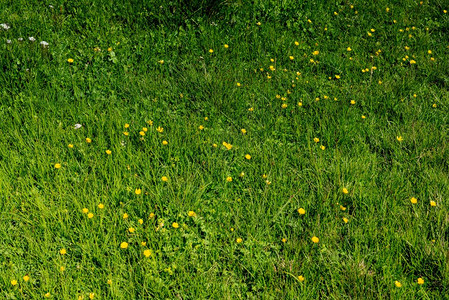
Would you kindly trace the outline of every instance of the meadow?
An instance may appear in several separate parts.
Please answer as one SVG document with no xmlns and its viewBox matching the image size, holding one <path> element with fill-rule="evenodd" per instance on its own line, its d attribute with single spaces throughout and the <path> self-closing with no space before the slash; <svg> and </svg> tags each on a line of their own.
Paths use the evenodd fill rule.
<svg viewBox="0 0 449 300">
<path fill-rule="evenodd" d="M 0 0 L 0 299 L 449 299 L 449 2 L 439 0 L 319 1 L 267 0 L 175 1 Z"/>
</svg>

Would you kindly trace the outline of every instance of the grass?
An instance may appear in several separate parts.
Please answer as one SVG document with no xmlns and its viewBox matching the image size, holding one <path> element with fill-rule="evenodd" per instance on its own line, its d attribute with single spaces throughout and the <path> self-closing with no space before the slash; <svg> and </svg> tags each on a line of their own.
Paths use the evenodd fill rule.
<svg viewBox="0 0 449 300">
<path fill-rule="evenodd" d="M 448 13 L 443 1 L 361 1 L 332 3 L 285 1 L 224 2 L 140 1 L 121 3 L 109 1 L 60 1 L 50 6 L 39 1 L 0 1 L 0 22 L 11 28 L 0 30 L 0 112 L 2 137 L 0 141 L 0 295 L 5 299 L 143 299 L 228 299 L 251 298 L 274 299 L 378 299 L 444 299 L 449 294 L 448 217 L 449 177 Z"/>
</svg>

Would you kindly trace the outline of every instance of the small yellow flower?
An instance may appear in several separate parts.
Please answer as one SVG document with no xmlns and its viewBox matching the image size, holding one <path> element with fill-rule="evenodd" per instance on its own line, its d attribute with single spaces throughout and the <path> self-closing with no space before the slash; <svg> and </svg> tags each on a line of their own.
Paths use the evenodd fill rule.
<svg viewBox="0 0 449 300">
<path fill-rule="evenodd" d="M 343 219 L 344 223 L 348 223 L 348 219 L 345 217 L 341 218 Z"/>
<path fill-rule="evenodd" d="M 61 164 L 57 163 L 54 165 L 55 169 L 57 169 L 61 168 Z"/>
<path fill-rule="evenodd" d="M 123 219 L 126 219 L 130 216 L 126 213 L 123 214 Z"/>
<path fill-rule="evenodd" d="M 149 216 L 150 220 L 151 219 L 155 217 L 155 214 L 154 213 L 150 213 Z"/>
<path fill-rule="evenodd" d="M 90 211 L 86 208 L 83 208 L 82 211 L 82 212 L 86 214 Z"/>
<path fill-rule="evenodd" d="M 179 228 L 179 224 L 175 222 L 173 222 L 172 225 L 172 227 L 176 229 Z"/>
<path fill-rule="evenodd" d="M 69 63 L 73 63 L 74 61 L 74 59 L 70 58 L 68 58 L 67 61 Z"/>
<path fill-rule="evenodd" d="M 25 282 L 29 281 L 30 277 L 31 276 L 26 275 L 24 277 L 23 275 L 23 279 Z"/>
<path fill-rule="evenodd" d="M 430 205 L 433 207 L 435 207 L 437 205 L 435 201 L 430 201 Z"/>
<path fill-rule="evenodd" d="M 287 108 L 288 105 L 285 103 L 284 103 L 280 106 L 284 109 Z"/>
<path fill-rule="evenodd" d="M 158 126 L 156 129 L 156 131 L 160 132 L 158 133 L 163 133 L 164 129 L 162 127 Z"/>
<path fill-rule="evenodd" d="M 319 53 L 318 49 L 317 51 L 316 49 L 312 54 L 315 56 L 317 56 Z"/>
<path fill-rule="evenodd" d="M 126 132 L 126 131 L 122 133 L 126 136 L 130 135 L 129 134 L 129 132 Z"/>
<path fill-rule="evenodd" d="M 64 266 L 60 266 L 60 272 L 64 272 L 65 271 L 65 267 Z"/>
<path fill-rule="evenodd" d="M 261 26 L 261 22 L 257 22 L 256 25 Z"/>
<path fill-rule="evenodd" d="M 386 7 L 386 12 L 389 12 L 390 10 L 390 8 Z"/>
<path fill-rule="evenodd" d="M 211 145 L 214 147 L 215 149 L 218 145 L 215 143 Z"/>
<path fill-rule="evenodd" d="M 108 150 L 105 151 L 107 155 L 111 155 L 112 151 L 108 149 Z"/>
<path fill-rule="evenodd" d="M 225 146 L 227 150 L 233 149 L 231 148 L 234 147 L 230 144 L 226 142 L 221 143 L 224 145 L 222 146 Z"/>
<path fill-rule="evenodd" d="M 142 131 L 147 132 L 148 130 L 148 128 L 144 127 L 143 126 Z"/>
<path fill-rule="evenodd" d="M 125 123 L 124 126 L 125 129 L 130 127 L 131 126 L 127 123 Z"/>
<path fill-rule="evenodd" d="M 232 182 L 233 178 L 232 180 L 232 177 L 228 176 L 226 179 L 227 182 Z"/>
<path fill-rule="evenodd" d="M 237 82 L 236 84 L 239 88 L 241 85 L 241 83 Z"/>
<path fill-rule="evenodd" d="M 143 251 L 143 255 L 146 257 L 150 257 L 152 255 L 152 251 L 148 249 L 147 249 Z"/>
<path fill-rule="evenodd" d="M 164 176 L 162 176 L 161 179 L 163 182 L 167 182 L 168 181 L 168 177 Z"/>
<path fill-rule="evenodd" d="M 410 60 L 410 64 L 416 64 L 416 61 L 414 60 Z"/>
<path fill-rule="evenodd" d="M 59 253 L 62 255 L 65 255 L 67 252 L 65 248 L 61 248 L 63 249 L 60 249 Z"/>
<path fill-rule="evenodd" d="M 356 101 L 355 100 L 351 100 L 350 103 L 351 105 L 355 105 L 356 103 Z"/>
<path fill-rule="evenodd" d="M 290 61 L 291 60 L 294 60 L 294 56 L 289 56 Z"/>
<path fill-rule="evenodd" d="M 18 282 L 16 281 L 18 280 L 11 280 L 11 285 L 15 286 L 15 284 L 16 286 Z"/>
<path fill-rule="evenodd" d="M 286 238 L 282 238 L 281 241 L 284 243 L 286 243 L 287 239 Z"/>
<path fill-rule="evenodd" d="M 253 109 L 255 108 L 251 107 L 247 110 L 251 112 L 255 110 Z"/>
<path fill-rule="evenodd" d="M 349 193 L 348 189 L 344 187 L 343 189 L 342 187 L 342 191 L 344 194 L 348 194 Z"/>
<path fill-rule="evenodd" d="M 108 279 L 107 282 L 108 285 L 112 285 L 112 280 L 110 279 Z"/>
<path fill-rule="evenodd" d="M 72 144 L 68 144 L 69 149 L 70 148 L 73 148 L 75 146 Z"/>
<path fill-rule="evenodd" d="M 417 202 L 417 198 L 413 197 L 410 199 L 410 201 L 412 204 L 416 204 Z"/>
<path fill-rule="evenodd" d="M 241 132 L 242 134 L 246 134 L 247 132 L 247 130 L 243 128 L 242 127 Z"/>
<path fill-rule="evenodd" d="M 299 102 L 296 104 L 300 107 L 304 106 L 303 105 L 303 103 L 301 102 Z"/>
<path fill-rule="evenodd" d="M 188 216 L 191 217 L 195 217 L 196 215 L 197 214 L 193 211 L 188 211 Z"/>
<path fill-rule="evenodd" d="M 319 242 L 319 238 L 315 236 L 314 235 L 311 239 L 313 243 L 318 243 Z"/>
<path fill-rule="evenodd" d="M 44 293 L 44 297 L 46 298 L 50 298 L 51 296 L 51 295 L 48 291 L 45 295 Z"/>
<path fill-rule="evenodd" d="M 349 47 L 348 46 L 346 50 L 349 52 L 353 50 Z"/>
<path fill-rule="evenodd" d="M 161 64 L 161 65 L 164 64 L 164 60 L 160 60 L 157 62 Z"/>
<path fill-rule="evenodd" d="M 402 285 L 399 281 L 395 281 L 395 286 L 399 288 L 403 286 Z"/>
<path fill-rule="evenodd" d="M 132 227 L 128 228 L 128 230 L 130 233 L 134 233 L 135 231 L 136 230 Z"/>
<path fill-rule="evenodd" d="M 138 219 L 138 223 L 142 225 L 144 221 L 142 220 L 144 219 Z"/>
<path fill-rule="evenodd" d="M 86 140 L 86 143 L 90 143 L 93 141 L 89 138 L 84 139 Z"/>
<path fill-rule="evenodd" d="M 251 159 L 251 155 L 247 154 L 246 153 L 245 157 L 248 161 L 249 160 Z"/>
<path fill-rule="evenodd" d="M 128 244 L 129 245 L 127 242 L 123 242 L 120 244 L 120 248 L 124 249 L 128 248 Z"/>
<path fill-rule="evenodd" d="M 99 202 L 98 207 L 99 209 L 103 209 L 104 208 L 104 204 L 100 203 Z"/>
<path fill-rule="evenodd" d="M 305 277 L 301 275 L 299 275 L 298 278 L 299 281 L 302 282 L 305 280 Z"/>
<path fill-rule="evenodd" d="M 139 133 L 141 136 L 145 136 L 145 132 L 144 131 L 140 131 Z"/>
<path fill-rule="evenodd" d="M 240 243 L 244 240 L 241 238 L 237 238 L 236 241 L 238 243 Z"/>
<path fill-rule="evenodd" d="M 142 246 L 146 246 L 147 243 L 144 241 L 142 241 L 141 244 Z"/>
<path fill-rule="evenodd" d="M 304 215 L 306 212 L 304 208 L 300 208 L 297 210 L 300 215 Z"/>
<path fill-rule="evenodd" d="M 316 137 L 313 139 L 315 143 L 318 143 L 320 141 L 319 138 Z"/>
<path fill-rule="evenodd" d="M 297 46 L 299 46 L 299 43 L 300 42 L 296 41 L 293 43 Z"/>
<path fill-rule="evenodd" d="M 404 141 L 403 140 L 402 136 L 397 136 L 396 139 L 400 142 Z"/>
<path fill-rule="evenodd" d="M 224 44 L 224 48 L 227 48 L 225 49 L 229 48 L 229 45 L 228 44 Z"/>
<path fill-rule="evenodd" d="M 209 49 L 209 53 L 213 53 L 215 51 L 213 49 Z"/>
<path fill-rule="evenodd" d="M 94 299 L 95 295 L 95 293 L 89 293 L 89 299 Z M 108 50 L 109 52 L 109 49 Z"/>
<path fill-rule="evenodd" d="M 94 214 L 92 213 L 88 213 L 88 215 L 87 215 L 89 219 L 93 218 L 94 216 Z"/>
<path fill-rule="evenodd" d="M 362 119 L 366 119 L 366 116 L 364 115 L 361 116 Z"/>
<path fill-rule="evenodd" d="M 142 191 L 141 190 L 140 188 L 136 188 L 135 190 L 135 194 L 138 195 L 140 195 Z"/>
<path fill-rule="evenodd" d="M 163 146 L 168 145 L 168 141 L 164 140 L 163 142 L 162 140 L 162 145 L 165 145 Z"/>
<path fill-rule="evenodd" d="M 420 285 L 424 284 L 424 279 L 420 277 L 420 278 L 417 279 L 417 283 Z"/>
<path fill-rule="evenodd" d="M 199 130 L 203 130 L 204 128 L 203 124 L 202 126 L 201 124 L 198 128 Z"/>
<path fill-rule="evenodd" d="M 321 150 L 325 150 L 327 148 L 323 145 L 321 145 L 320 148 Z"/>
<path fill-rule="evenodd" d="M 345 207 L 341 205 L 340 204 L 340 209 L 343 211 L 347 210 L 346 209 L 346 207 Z"/>
</svg>

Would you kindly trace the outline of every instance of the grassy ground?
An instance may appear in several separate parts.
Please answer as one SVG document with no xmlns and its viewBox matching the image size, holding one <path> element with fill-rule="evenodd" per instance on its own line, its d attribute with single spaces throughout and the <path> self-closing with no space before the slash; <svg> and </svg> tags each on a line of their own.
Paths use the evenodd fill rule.
<svg viewBox="0 0 449 300">
<path fill-rule="evenodd" d="M 8 25 L 0 31 L 0 133 L 0 294 L 2 299 L 143 299 L 238 299 L 242 298 L 285 299 L 347 298 L 440 299 L 449 295 L 449 162 L 449 38 L 449 5 L 443 1 L 361 1 L 332 3 L 289 1 L 239 1 L 213 2 L 119 1 L 0 1 L 0 22 Z"/>
</svg>

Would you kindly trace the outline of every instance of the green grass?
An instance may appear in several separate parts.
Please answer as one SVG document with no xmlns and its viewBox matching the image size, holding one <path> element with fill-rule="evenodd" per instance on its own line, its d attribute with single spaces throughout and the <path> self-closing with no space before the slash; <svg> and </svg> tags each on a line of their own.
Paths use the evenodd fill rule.
<svg viewBox="0 0 449 300">
<path fill-rule="evenodd" d="M 449 292 L 449 208 L 449 41 L 449 6 L 443 1 L 360 1 L 326 4 L 319 1 L 224 1 L 171 1 L 62 1 L 53 2 L 53 9 L 40 1 L 0 1 L 0 22 L 10 25 L 10 30 L 0 29 L 0 211 L 0 296 L 5 299 L 90 299 L 238 299 L 243 298 L 266 299 L 446 299 Z M 46 49 L 40 45 L 40 40 L 50 43 Z M 233 145 L 228 151 L 222 142 Z"/>
</svg>

